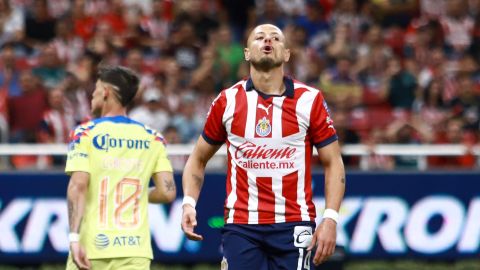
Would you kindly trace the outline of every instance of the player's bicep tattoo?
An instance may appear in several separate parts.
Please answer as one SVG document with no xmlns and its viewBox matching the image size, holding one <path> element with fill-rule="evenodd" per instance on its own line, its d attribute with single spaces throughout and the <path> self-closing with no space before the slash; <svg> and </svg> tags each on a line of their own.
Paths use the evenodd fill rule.
<svg viewBox="0 0 480 270">
<path fill-rule="evenodd" d="M 165 186 L 167 192 L 175 191 L 176 190 L 176 186 L 174 180 L 170 178 L 165 178 L 167 179 L 163 179 L 163 182 Z"/>
<path fill-rule="evenodd" d="M 345 184 L 346 181 L 345 177 L 341 177 L 341 183 Z"/>
</svg>

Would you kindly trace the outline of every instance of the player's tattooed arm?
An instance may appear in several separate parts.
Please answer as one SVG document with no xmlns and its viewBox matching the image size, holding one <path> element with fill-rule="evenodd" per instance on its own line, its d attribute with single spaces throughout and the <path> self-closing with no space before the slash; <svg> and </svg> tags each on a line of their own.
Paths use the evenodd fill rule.
<svg viewBox="0 0 480 270">
<path fill-rule="evenodd" d="M 171 202 L 175 199 L 176 195 L 176 187 L 173 176 L 173 173 L 164 171 L 165 172 L 158 172 L 153 175 L 153 179 L 156 187 L 150 189 L 148 197 L 150 203 L 167 203 Z"/>
<path fill-rule="evenodd" d="M 167 178 L 163 179 L 163 181 L 165 188 L 167 192 L 175 192 L 176 190 L 176 186 L 174 181 L 172 181 L 174 180 L 170 178 Z"/>
<path fill-rule="evenodd" d="M 84 212 L 87 192 L 88 190 L 89 174 L 84 172 L 74 172 L 71 177 L 68 187 L 67 194 L 67 200 L 69 223 L 69 227 L 70 231 L 78 233 L 80 231 L 80 227 Z"/>
</svg>

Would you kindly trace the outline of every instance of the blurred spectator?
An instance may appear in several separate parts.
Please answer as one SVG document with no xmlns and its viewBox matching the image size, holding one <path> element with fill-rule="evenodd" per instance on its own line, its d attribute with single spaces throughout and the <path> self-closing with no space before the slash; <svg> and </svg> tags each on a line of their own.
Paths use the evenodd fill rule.
<svg viewBox="0 0 480 270">
<path fill-rule="evenodd" d="M 405 28 L 409 23 L 412 18 L 417 15 L 417 0 L 370 0 L 375 10 L 374 14 L 378 22 L 381 22 L 382 26 L 386 27 L 395 26 L 399 26 Z"/>
<path fill-rule="evenodd" d="M 291 18 L 295 18 L 297 17 L 305 14 L 305 0 L 275 0 L 276 3 L 284 14 Z"/>
<path fill-rule="evenodd" d="M 359 12 L 358 4 L 356 0 L 340 0 L 336 1 L 336 5 L 330 20 L 332 28 L 338 28 L 339 26 L 343 26 L 348 29 L 348 36 L 350 40 L 357 42 L 360 40 L 360 35 L 363 29 L 372 23 L 370 18 Z M 353 44 L 349 44 L 350 46 Z"/>
<path fill-rule="evenodd" d="M 445 44 L 447 47 L 447 52 L 449 56 L 456 56 L 463 53 L 468 50 L 472 43 L 473 32 L 474 28 L 474 20 L 468 15 L 467 10 L 468 6 L 466 0 L 449 0 L 447 7 L 447 15 L 440 18 L 440 22 L 442 26 L 445 37 Z"/>
<path fill-rule="evenodd" d="M 125 66 L 131 69 L 139 74 L 140 79 L 139 88 L 137 96 L 140 96 L 147 88 L 152 87 L 154 79 L 151 73 L 146 68 L 144 64 L 142 52 L 138 48 L 129 50 L 125 59 Z"/>
<path fill-rule="evenodd" d="M 255 0 L 229 1 L 231 0 L 219 0 L 225 12 L 224 11 L 225 22 L 230 23 L 233 30 L 234 36 L 235 41 L 242 41 L 248 28 L 253 27 L 255 15 Z"/>
<path fill-rule="evenodd" d="M 220 88 L 224 89 L 223 88 L 236 82 L 238 78 L 238 73 L 239 67 L 244 58 L 243 50 L 243 46 L 237 42 L 234 41 L 230 27 L 227 25 L 221 25 L 218 30 L 217 34 L 216 49 L 215 53 L 219 56 L 215 58 L 215 74 L 220 74 Z"/>
<path fill-rule="evenodd" d="M 125 20 L 128 10 L 126 10 L 123 0 L 109 0 L 99 1 L 91 0 L 91 8 L 95 8 L 97 13 L 100 15 L 96 17 L 99 24 L 105 23 L 109 25 L 115 35 L 120 35 L 120 36 L 124 34 L 127 28 L 126 20 Z M 100 2 L 96 7 L 94 2 Z"/>
<path fill-rule="evenodd" d="M 56 36 L 52 42 L 52 46 L 54 47 L 60 61 L 62 63 L 68 67 L 73 66 L 77 61 L 84 53 L 84 45 L 83 40 L 75 35 L 72 22 L 70 19 L 62 19 L 57 21 L 56 28 Z"/>
<path fill-rule="evenodd" d="M 351 120 L 349 116 L 348 110 L 339 109 L 341 110 L 336 110 L 332 115 L 334 126 L 335 124 L 335 129 L 338 136 L 339 143 L 341 146 L 345 144 L 356 144 L 360 143 L 360 136 L 357 131 L 353 129 L 351 124 Z M 354 165 L 358 163 L 358 158 L 349 156 L 342 156 L 345 165 L 350 166 Z"/>
<path fill-rule="evenodd" d="M 466 146 L 467 150 L 472 148 L 475 141 L 474 135 L 470 132 L 466 132 L 464 128 L 464 121 L 460 118 L 452 118 L 447 121 L 445 125 L 445 132 L 438 135 L 436 139 L 435 143 L 442 144 L 461 144 Z M 430 167 L 436 167 L 456 169 L 463 168 L 471 168 L 475 165 L 476 159 L 472 152 L 468 151 L 466 154 L 459 156 L 446 157 L 446 156 L 441 157 L 437 156 L 429 157 L 428 162 Z"/>
<path fill-rule="evenodd" d="M 302 27 L 306 30 L 307 38 L 309 46 L 320 52 L 320 50 L 325 46 L 329 39 L 329 25 L 324 16 L 322 7 L 318 0 L 306 0 L 306 10 L 305 15 L 300 16 L 296 19 L 295 19 L 294 23 Z"/>
<path fill-rule="evenodd" d="M 40 129 L 38 135 L 38 141 L 42 143 L 67 143 L 69 140 L 69 133 L 76 125 L 72 111 L 67 109 L 64 102 L 64 95 L 63 90 L 59 88 L 56 88 L 48 92 L 48 99 L 49 109 L 43 113 L 43 118 L 40 123 Z M 43 156 L 41 161 L 47 163 L 44 165 L 64 165 L 65 160 L 65 156 L 57 156 L 49 157 Z"/>
<path fill-rule="evenodd" d="M 11 5 L 9 0 L 0 0 L 0 46 L 2 46 L 8 42 L 19 42 L 23 37 L 25 25 L 23 12 L 18 8 Z"/>
<path fill-rule="evenodd" d="M 288 73 L 297 79 L 301 81 L 306 81 L 308 76 L 310 65 L 314 65 L 319 64 L 319 60 L 316 53 L 307 47 L 307 42 L 306 33 L 305 29 L 300 26 L 294 25 L 289 25 L 284 31 L 290 51 L 290 58 L 289 62 L 285 63 Z M 314 77 L 318 82 L 318 73 Z"/>
<path fill-rule="evenodd" d="M 281 9 L 276 0 L 256 0 L 256 9 L 257 13 L 255 23 L 255 25 L 262 24 L 273 24 L 282 29 L 287 25 L 288 21 L 288 17 L 283 14 Z"/>
<path fill-rule="evenodd" d="M 132 109 L 129 113 L 129 117 L 139 122 L 143 123 L 156 130 L 162 132 L 168 124 L 170 118 L 164 104 L 166 102 L 162 100 L 161 93 L 159 89 L 154 88 L 150 88 L 143 92 L 142 97 L 143 104 L 140 105 Z"/>
<path fill-rule="evenodd" d="M 338 58 L 336 66 L 332 69 L 327 71 L 322 74 L 321 83 L 321 88 L 325 96 L 332 108 L 342 108 L 351 109 L 361 104 L 362 90 L 360 84 L 355 78 L 351 76 L 351 60 L 347 57 L 342 57 Z"/>
<path fill-rule="evenodd" d="M 475 129 L 479 126 L 480 118 L 480 93 L 474 89 L 474 83 L 470 74 L 462 74 L 458 80 L 458 93 L 457 97 L 452 100 L 449 104 L 449 108 L 455 117 L 461 117 L 465 119 L 464 125 L 469 129 Z"/>
<path fill-rule="evenodd" d="M 162 134 L 167 142 L 167 148 L 168 150 L 168 145 L 177 144 L 181 144 L 181 138 L 177 129 L 173 126 L 169 125 L 163 130 Z M 185 166 L 188 156 L 174 155 L 170 156 L 169 155 L 170 162 L 171 161 L 173 169 L 176 171 L 182 171 Z"/>
<path fill-rule="evenodd" d="M 444 16 L 446 14 L 447 6 L 449 0 L 421 0 L 419 1 L 420 5 L 420 10 L 421 16 L 427 19 L 437 19 Z"/>
<path fill-rule="evenodd" d="M 141 28 L 147 36 L 145 38 L 145 45 L 149 46 L 156 54 L 158 54 L 167 48 L 168 44 L 169 35 L 171 30 L 171 23 L 165 15 L 164 4 L 164 0 L 152 0 L 152 10 L 151 14 L 143 17 L 140 22 L 140 26 Z"/>
<path fill-rule="evenodd" d="M 9 98 L 8 103 L 9 110 L 10 142 L 15 143 L 31 143 L 36 142 L 37 133 L 39 129 L 39 124 L 42 120 L 43 112 L 48 108 L 46 92 L 39 86 L 36 80 L 30 71 L 23 71 L 20 76 L 20 84 L 22 92 L 20 96 Z"/>
<path fill-rule="evenodd" d="M 395 162 L 393 156 L 383 155 L 375 153 L 375 147 L 379 144 L 385 143 L 386 139 L 385 134 L 383 130 L 378 128 L 376 128 L 371 131 L 370 135 L 364 143 L 368 148 L 369 154 L 366 156 L 361 158 L 360 164 L 360 168 L 364 170 L 393 170 L 395 167 Z"/>
<path fill-rule="evenodd" d="M 180 99 L 184 89 L 179 86 L 180 80 L 180 69 L 178 65 L 174 59 L 168 58 L 169 59 L 164 59 L 163 64 L 165 68 L 164 73 L 160 73 L 156 75 L 154 81 L 155 87 L 161 90 L 162 94 L 165 98 L 167 108 L 171 115 L 177 112 L 180 105 Z"/>
<path fill-rule="evenodd" d="M 422 69 L 428 66 L 431 63 L 430 52 L 433 48 L 442 46 L 443 40 L 438 41 L 439 39 L 440 25 L 436 22 L 423 19 L 416 19 L 418 20 L 413 20 L 405 37 L 406 41 L 403 50 L 403 54 L 405 58 L 405 65 L 407 70 L 414 73 L 418 73 Z"/>
<path fill-rule="evenodd" d="M 410 144 L 419 144 L 428 143 L 433 140 L 433 135 L 431 131 L 427 126 L 422 123 L 418 121 L 411 121 L 402 117 L 395 121 L 390 124 L 387 129 L 386 134 L 387 139 L 389 143 L 396 144 L 401 144 L 405 145 Z M 400 155 L 394 157 L 395 163 L 395 168 L 400 169 L 418 169 L 418 156 Z"/>
<path fill-rule="evenodd" d="M 204 115 L 200 115 L 196 114 L 195 103 L 196 105 L 196 98 L 191 94 L 187 94 L 182 97 L 179 109 L 179 114 L 175 115 L 171 121 L 171 125 L 175 127 L 178 131 L 180 135 L 181 139 L 181 143 L 191 143 L 198 138 L 201 133 L 203 129 L 204 119 Z"/>
<path fill-rule="evenodd" d="M 89 13 L 86 13 L 85 0 L 74 0 L 72 9 L 71 11 L 73 24 L 74 32 L 76 36 L 80 37 L 87 43 L 94 34 L 96 25 L 96 21 L 93 15 Z"/>
<path fill-rule="evenodd" d="M 190 21 L 184 21 L 178 25 L 172 34 L 170 46 L 166 52 L 167 55 L 173 57 L 180 68 L 180 86 L 185 87 L 189 85 L 191 77 L 191 72 L 197 68 L 200 64 L 201 58 L 200 51 L 201 53 L 201 47 L 196 36 L 194 31 L 194 27 Z"/>
<path fill-rule="evenodd" d="M 92 54 L 102 60 L 102 64 L 108 65 L 112 65 L 119 64 L 120 60 L 117 54 L 124 46 L 124 41 L 119 35 L 114 33 L 111 26 L 107 22 L 103 22 L 96 25 L 94 36 L 88 41 L 87 48 L 88 52 Z"/>
<path fill-rule="evenodd" d="M 21 95 L 20 76 L 20 71 L 17 67 L 16 58 L 14 48 L 12 44 L 5 44 L 1 51 L 0 74 L 0 85 L 1 89 L 5 89 L 10 97 L 17 96 Z"/>
<path fill-rule="evenodd" d="M 75 123 L 79 124 L 91 119 L 90 110 L 90 100 L 89 96 L 88 91 L 78 78 L 72 73 L 68 73 L 65 79 L 59 87 L 63 90 L 65 98 L 64 100 L 66 108 L 72 113 Z"/>
<path fill-rule="evenodd" d="M 180 6 L 180 11 L 175 20 L 173 25 L 181 27 L 187 21 L 193 28 L 194 33 L 202 44 L 203 45 L 207 44 L 209 40 L 209 35 L 218 28 L 219 23 L 216 19 L 212 17 L 202 9 L 201 2 L 200 0 L 182 0 Z"/>
<path fill-rule="evenodd" d="M 334 62 L 336 58 L 342 57 L 346 57 L 351 58 L 355 57 L 355 49 L 353 37 L 352 33 L 352 29 L 349 24 L 335 24 L 332 38 L 328 45 L 327 44 L 326 53 L 330 60 Z"/>
<path fill-rule="evenodd" d="M 444 123 L 448 115 L 448 111 L 443 100 L 442 95 L 444 86 L 441 80 L 437 79 L 432 81 L 425 89 L 421 89 L 414 103 L 414 111 L 417 115 L 418 119 L 423 122 L 430 126 L 434 130 L 439 130 L 440 126 Z"/>
<path fill-rule="evenodd" d="M 416 79 L 413 74 L 402 68 L 401 64 L 398 58 L 394 57 L 388 61 L 388 67 L 386 73 L 387 78 L 389 78 L 389 83 L 387 97 L 388 97 L 388 101 L 392 108 L 400 108 L 410 110 L 412 109 L 413 101 L 414 103 L 417 88 L 417 84 Z"/>
<path fill-rule="evenodd" d="M 39 56 L 38 65 L 32 71 L 33 74 L 38 77 L 42 80 L 43 84 L 46 88 L 54 88 L 64 79 L 66 75 L 66 71 L 62 63 L 59 58 L 58 54 L 55 46 L 49 45 L 42 48 Z"/>
<path fill-rule="evenodd" d="M 33 48 L 37 47 L 39 45 L 43 45 L 52 40 L 55 36 L 55 31 L 56 19 L 49 13 L 47 0 L 36 0 L 33 4 L 30 11 L 27 15 L 25 25 L 25 37 L 24 41 L 28 47 Z"/>
<path fill-rule="evenodd" d="M 4 88 L 0 88 L 0 143 L 8 143 L 9 139 L 9 134 L 8 113 L 8 103 L 7 105 L 8 97 L 8 93 L 6 89 Z M 2 164 L 2 162 L 5 163 L 1 157 L 0 159 L 0 167 Z"/>
</svg>

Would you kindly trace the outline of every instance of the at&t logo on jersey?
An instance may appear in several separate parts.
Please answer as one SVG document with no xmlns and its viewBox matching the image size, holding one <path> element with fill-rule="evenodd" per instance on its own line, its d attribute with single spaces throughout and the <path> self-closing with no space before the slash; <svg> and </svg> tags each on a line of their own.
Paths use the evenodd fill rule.
<svg viewBox="0 0 480 270">
<path fill-rule="evenodd" d="M 264 117 L 263 118 L 259 120 L 256 126 L 256 132 L 258 136 L 264 137 L 268 136 L 270 134 L 272 127 L 271 129 L 270 121 Z"/>
<path fill-rule="evenodd" d="M 110 148 L 118 148 L 139 149 L 149 149 L 150 145 L 150 140 L 132 139 L 120 138 L 116 138 L 107 133 L 108 134 L 99 134 L 94 137 L 92 142 L 94 147 L 99 150 L 108 152 Z"/>
<path fill-rule="evenodd" d="M 103 249 L 107 248 L 110 242 L 108 236 L 104 234 L 97 234 L 95 238 L 95 244 L 96 248 L 100 250 Z"/>
</svg>

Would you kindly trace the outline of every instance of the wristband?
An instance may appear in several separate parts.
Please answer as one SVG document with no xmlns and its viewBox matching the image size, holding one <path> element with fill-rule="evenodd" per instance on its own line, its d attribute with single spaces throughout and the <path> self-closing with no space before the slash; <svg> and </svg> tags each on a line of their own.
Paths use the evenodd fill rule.
<svg viewBox="0 0 480 270">
<path fill-rule="evenodd" d="M 323 214 L 323 219 L 328 218 L 332 219 L 333 220 L 337 223 L 338 223 L 338 221 L 339 215 L 337 211 L 332 209 L 325 209 L 324 213 Z"/>
<path fill-rule="evenodd" d="M 79 242 L 80 238 L 79 234 L 77 233 L 69 233 L 68 238 L 70 243 L 75 242 Z"/>
<path fill-rule="evenodd" d="M 187 204 L 192 206 L 194 209 L 196 206 L 196 202 L 194 198 L 190 196 L 184 196 L 183 200 L 182 205 L 183 206 Z"/>
</svg>

